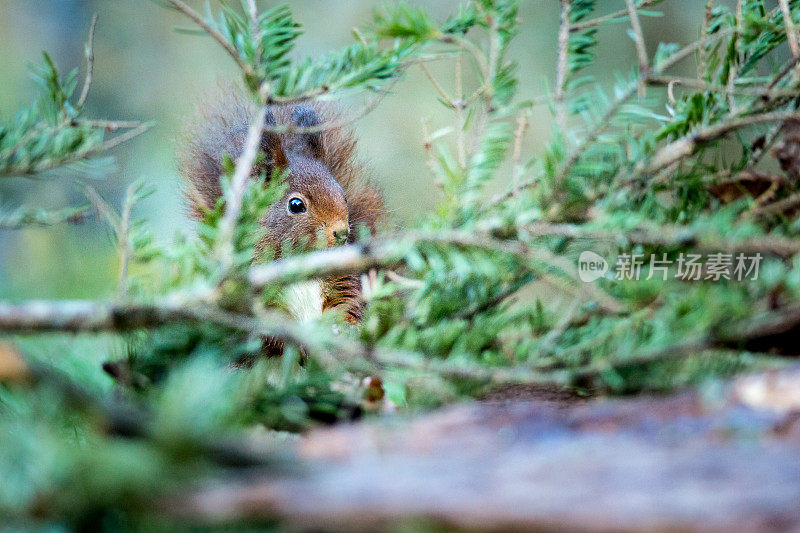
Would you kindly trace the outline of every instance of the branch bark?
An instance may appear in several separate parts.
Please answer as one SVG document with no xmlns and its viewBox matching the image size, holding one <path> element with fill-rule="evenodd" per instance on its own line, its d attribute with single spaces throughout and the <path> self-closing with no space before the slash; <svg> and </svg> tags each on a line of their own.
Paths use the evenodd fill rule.
<svg viewBox="0 0 800 533">
<path fill-rule="evenodd" d="M 250 126 L 245 143 L 244 151 L 237 162 L 236 169 L 233 176 L 229 193 L 225 199 L 225 210 L 219 228 L 219 239 L 215 250 L 223 275 L 229 270 L 233 263 L 234 245 L 233 241 L 236 222 L 241 210 L 242 202 L 256 157 L 259 151 L 260 142 L 266 119 L 267 108 L 261 105 L 259 111 L 254 121 Z"/>
</svg>

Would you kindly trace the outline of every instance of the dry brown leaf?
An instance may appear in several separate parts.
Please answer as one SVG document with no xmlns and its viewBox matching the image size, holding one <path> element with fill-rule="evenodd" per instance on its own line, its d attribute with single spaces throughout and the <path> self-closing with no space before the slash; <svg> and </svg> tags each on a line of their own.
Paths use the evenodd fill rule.
<svg viewBox="0 0 800 533">
<path fill-rule="evenodd" d="M 8 381 L 9 382 L 19 382 L 26 381 L 30 376 L 29 368 L 20 355 L 18 350 L 13 345 L 5 343 L 0 343 L 0 382 Z"/>
</svg>

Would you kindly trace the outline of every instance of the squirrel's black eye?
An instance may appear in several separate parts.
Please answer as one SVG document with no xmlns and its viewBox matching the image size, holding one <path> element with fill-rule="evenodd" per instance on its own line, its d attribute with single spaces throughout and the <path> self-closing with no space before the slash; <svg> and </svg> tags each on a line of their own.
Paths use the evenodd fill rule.
<svg viewBox="0 0 800 533">
<path fill-rule="evenodd" d="M 304 202 L 300 198 L 294 197 L 289 200 L 288 205 L 289 212 L 293 214 L 297 214 L 302 213 L 306 211 L 306 207 Z"/>
</svg>

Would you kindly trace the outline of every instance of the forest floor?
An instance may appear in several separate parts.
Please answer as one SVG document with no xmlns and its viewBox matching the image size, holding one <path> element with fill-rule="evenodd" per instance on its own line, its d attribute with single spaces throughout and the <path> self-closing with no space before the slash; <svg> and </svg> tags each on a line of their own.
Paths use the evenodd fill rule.
<svg viewBox="0 0 800 533">
<path fill-rule="evenodd" d="M 790 369 L 742 377 L 718 386 L 657 397 L 582 400 L 545 390 L 503 391 L 500 399 L 452 406 L 411 420 L 389 418 L 312 431 L 294 444 L 294 452 L 301 460 L 302 470 L 233 486 L 215 484 L 182 503 L 187 513 L 199 513 L 212 522 L 233 516 L 259 518 L 276 515 L 300 530 L 367 531 L 411 527 L 490 531 L 524 530 L 567 531 L 800 531 L 800 366 Z"/>
</svg>

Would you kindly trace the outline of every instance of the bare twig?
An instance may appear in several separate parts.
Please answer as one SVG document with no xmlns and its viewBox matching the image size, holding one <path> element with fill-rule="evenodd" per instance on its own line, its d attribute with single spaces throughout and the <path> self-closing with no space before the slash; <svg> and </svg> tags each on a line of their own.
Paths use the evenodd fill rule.
<svg viewBox="0 0 800 533">
<path fill-rule="evenodd" d="M 448 232 L 409 232 L 392 235 L 366 243 L 357 243 L 350 245 L 277 260 L 267 264 L 252 267 L 248 277 L 251 285 L 257 289 L 273 283 L 283 284 L 292 283 L 310 278 L 334 276 L 347 273 L 363 272 L 373 269 L 390 268 L 401 263 L 409 251 L 418 243 L 446 244 L 456 246 L 475 247 L 550 263 L 550 255 L 540 250 L 532 250 L 523 243 L 518 241 L 497 239 L 484 232 L 469 232 L 453 230 Z M 574 269 L 574 265 L 567 266 L 563 265 L 555 267 L 565 270 Z"/>
<path fill-rule="evenodd" d="M 264 125 L 263 132 L 272 132 L 280 134 L 299 135 L 322 132 L 347 126 L 359 120 L 375 110 L 384 98 L 390 93 L 391 89 L 397 82 L 399 78 L 395 77 L 386 89 L 378 91 L 378 94 L 362 105 L 359 105 L 358 113 L 349 114 L 338 119 L 326 122 L 322 122 L 314 126 L 298 126 L 294 124 L 288 124 Z M 288 100 L 295 103 L 300 100 Z M 304 97 L 303 100 L 308 99 Z"/>
<path fill-rule="evenodd" d="M 236 223 L 241 209 L 243 199 L 256 157 L 258 153 L 263 130 L 265 124 L 267 107 L 261 106 L 252 124 L 250 125 L 243 152 L 237 162 L 229 191 L 225 199 L 225 210 L 219 226 L 219 238 L 215 252 L 223 275 L 229 270 L 233 262 L 234 245 L 233 240 Z"/>
<path fill-rule="evenodd" d="M 456 107 L 453 99 L 447 95 L 446 91 L 443 88 L 438 82 L 430 73 L 423 63 L 419 65 L 421 70 L 445 103 L 454 108 Z"/>
<path fill-rule="evenodd" d="M 119 129 L 126 129 L 137 128 L 141 126 L 143 122 L 137 121 L 115 120 L 82 119 L 78 119 L 76 123 L 91 127 L 104 128 L 106 131 L 113 132 Z"/>
<path fill-rule="evenodd" d="M 708 0 L 704 12 L 704 16 L 700 35 L 701 39 L 705 39 L 708 35 L 708 29 L 710 22 L 713 6 L 715 0 Z M 707 59 L 705 46 L 699 50 L 698 60 L 697 75 L 698 80 L 702 80 L 705 75 L 706 71 L 706 63 Z"/>
<path fill-rule="evenodd" d="M 737 108 L 735 94 L 734 90 L 738 71 L 737 71 L 739 60 L 739 36 L 743 29 L 742 23 L 743 11 L 743 0 L 737 0 L 736 17 L 736 28 L 737 32 L 734 36 L 732 40 L 733 61 L 731 62 L 727 84 L 727 90 L 728 106 L 732 113 L 737 113 Z"/>
<path fill-rule="evenodd" d="M 633 0 L 626 0 L 627 9 L 631 24 L 631 27 L 635 37 L 635 43 L 639 64 L 640 71 L 646 75 L 649 71 L 649 62 L 643 33 L 637 10 Z"/>
<path fill-rule="evenodd" d="M 483 51 L 474 43 L 468 38 L 458 35 L 447 35 L 440 40 L 446 44 L 457 44 L 464 50 L 468 52 L 470 56 L 474 59 L 478 66 L 484 79 L 489 78 L 490 68 L 488 61 Z"/>
<path fill-rule="evenodd" d="M 132 252 L 129 241 L 130 223 L 131 211 L 134 203 L 136 183 L 128 185 L 121 214 L 119 220 L 119 226 L 117 234 L 118 245 L 120 249 L 120 267 L 118 293 L 118 297 L 123 297 L 127 294 L 128 286 L 128 272 L 130 260 Z"/>
<path fill-rule="evenodd" d="M 555 102 L 556 110 L 556 121 L 562 133 L 566 130 L 566 124 L 565 93 L 568 69 L 570 22 L 570 10 L 571 0 L 561 0 L 561 8 L 560 23 L 558 37 L 558 44 L 556 72 Z"/>
<path fill-rule="evenodd" d="M 512 156 L 512 160 L 514 167 L 514 173 L 512 179 L 512 190 L 518 190 L 519 182 L 523 175 L 525 170 L 522 160 L 522 149 L 523 139 L 529 125 L 530 110 L 526 108 L 517 119 L 517 127 L 514 133 L 514 142 Z"/>
<path fill-rule="evenodd" d="M 432 141 L 428 125 L 429 121 L 424 117 L 421 122 L 423 137 L 423 147 L 426 154 L 426 165 L 430 171 L 436 185 L 443 190 L 444 184 L 439 177 L 436 171 L 436 164 L 433 152 Z"/>
<path fill-rule="evenodd" d="M 795 68 L 800 61 L 800 55 L 789 60 L 771 82 L 768 87 L 769 91 L 773 89 L 780 83 L 781 83 L 788 74 L 795 71 Z"/>
<path fill-rule="evenodd" d="M 776 202 L 758 206 L 753 209 L 749 214 L 752 216 L 772 216 L 787 213 L 787 212 L 796 210 L 800 205 L 800 193 L 796 193 Z"/>
<path fill-rule="evenodd" d="M 798 44 L 797 32 L 795 24 L 793 20 L 788 0 L 779 0 L 779 6 L 782 13 L 786 31 L 787 38 L 791 52 L 794 58 L 800 57 L 800 48 Z"/>
<path fill-rule="evenodd" d="M 81 109 L 86 101 L 92 82 L 94 58 L 94 38 L 98 15 L 95 13 L 92 18 L 90 26 L 88 39 L 85 46 L 86 64 L 86 75 L 83 87 L 79 98 L 76 104 L 76 109 Z"/>
<path fill-rule="evenodd" d="M 400 263 L 411 242 L 380 241 L 367 244 L 358 243 L 274 261 L 267 264 L 252 267 L 248 276 L 251 285 L 258 289 L 272 283 L 290 283 L 316 277 L 325 277 L 357 272 L 365 272 L 372 268 L 389 268 Z"/>
<path fill-rule="evenodd" d="M 113 209 L 97 192 L 92 186 L 85 186 L 85 193 L 95 210 L 101 217 L 105 219 L 108 224 L 117 235 L 120 225 L 120 221 L 118 216 Z"/>
<path fill-rule="evenodd" d="M 662 73 L 698 50 L 713 42 L 721 39 L 737 32 L 736 28 L 726 28 L 713 34 L 689 44 L 677 52 L 665 59 L 661 62 L 654 65 L 652 69 L 654 73 Z"/>
<path fill-rule="evenodd" d="M 101 152 L 109 150 L 144 133 L 152 127 L 153 123 L 141 123 L 140 125 L 124 133 L 103 142 L 100 147 L 90 152 L 87 156 L 94 155 Z"/>
<path fill-rule="evenodd" d="M 258 34 L 258 11 L 257 6 L 255 0 L 247 0 L 248 9 L 248 13 L 250 18 L 251 28 L 251 32 L 254 38 L 256 38 Z"/>
<path fill-rule="evenodd" d="M 467 159 L 465 133 L 466 120 L 464 110 L 467 104 L 463 99 L 463 79 L 462 56 L 460 55 L 456 58 L 455 71 L 455 105 L 458 128 L 456 141 L 457 145 L 457 151 L 459 164 L 462 169 L 466 169 L 467 163 Z"/>
<path fill-rule="evenodd" d="M 148 329 L 189 322 L 208 322 L 244 331 L 253 331 L 302 344 L 297 334 L 293 333 L 292 323 L 288 317 L 271 314 L 259 319 L 229 314 L 204 305 L 187 302 L 160 302 L 152 304 L 127 304 L 108 302 L 80 300 L 42 301 L 33 300 L 18 304 L 0 302 L 0 331 L 18 333 L 64 332 L 77 333 L 121 332 L 139 329 Z"/>
</svg>

